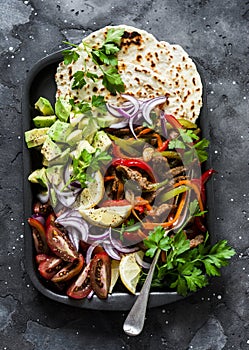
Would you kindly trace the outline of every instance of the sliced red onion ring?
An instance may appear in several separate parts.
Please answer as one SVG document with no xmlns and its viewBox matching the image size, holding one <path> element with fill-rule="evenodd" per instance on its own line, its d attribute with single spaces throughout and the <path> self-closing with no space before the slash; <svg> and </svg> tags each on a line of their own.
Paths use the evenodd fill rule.
<svg viewBox="0 0 249 350">
<path fill-rule="evenodd" d="M 112 105 L 107 103 L 106 106 L 109 113 L 118 118 L 122 118 L 128 119 L 128 122 L 131 131 L 134 137 L 137 138 L 134 132 L 133 126 L 134 122 L 137 122 L 142 116 L 146 122 L 151 126 L 152 122 L 150 115 L 151 111 L 157 106 L 161 104 L 166 102 L 167 98 L 165 96 L 161 96 L 147 100 L 143 101 L 138 101 L 135 97 L 125 94 L 120 95 L 133 105 L 131 107 L 125 102 L 121 107 Z M 124 124 L 127 122 L 126 120 L 125 123 L 116 123 L 111 125 L 112 128 L 119 128 L 124 127 L 128 124 Z M 163 131 L 165 134 L 165 127 Z"/>
<path fill-rule="evenodd" d="M 135 113 L 139 110 L 140 104 L 138 100 L 134 97 L 130 95 L 126 94 L 121 94 L 121 96 L 132 103 L 135 108 Z"/>
<path fill-rule="evenodd" d="M 108 103 L 107 102 L 106 107 L 108 112 L 115 117 L 118 118 L 122 117 L 117 109 L 118 107 L 112 105 Z"/>
<path fill-rule="evenodd" d="M 126 120 L 110 125 L 110 129 L 111 128 L 117 129 L 126 127 L 128 125 L 128 121 Z"/>
<path fill-rule="evenodd" d="M 105 231 L 101 234 L 97 235 L 91 234 L 89 232 L 88 236 L 88 240 L 94 241 L 98 240 L 102 240 L 106 239 L 109 235 L 109 231 Z"/>
<path fill-rule="evenodd" d="M 82 217 L 80 218 L 73 217 L 75 218 L 69 217 L 62 219 L 60 217 L 56 219 L 56 223 L 57 222 L 62 225 L 70 232 L 72 231 L 72 229 L 77 231 L 78 233 L 79 240 L 87 241 L 88 237 L 89 228 L 87 223 L 86 223 Z"/>
<path fill-rule="evenodd" d="M 143 103 L 142 110 L 143 116 L 146 122 L 151 125 L 152 123 L 152 121 L 150 117 L 150 114 L 153 109 L 160 104 L 164 103 L 166 102 L 166 98 L 165 96 L 162 96 L 158 97 L 148 100 Z"/>
<path fill-rule="evenodd" d="M 127 253 L 131 253 L 136 251 L 140 249 L 137 247 L 124 247 L 121 243 L 121 242 L 116 239 L 112 237 L 112 235 L 111 230 L 109 234 L 110 241 L 112 245 L 118 252 Z"/>
<path fill-rule="evenodd" d="M 63 210 L 65 211 L 59 215 L 58 220 L 63 219 L 69 216 L 72 217 L 82 218 L 82 217 L 78 210 L 77 210 L 65 209 L 67 210 Z"/>
<path fill-rule="evenodd" d="M 102 245 L 106 252 L 112 259 L 117 260 L 121 260 L 121 258 L 119 254 L 115 248 L 113 248 L 113 246 L 111 244 L 104 242 Z"/>
<path fill-rule="evenodd" d="M 71 227 L 68 227 L 68 235 L 71 241 L 77 250 L 78 252 L 79 248 L 79 243 L 81 239 L 81 235 L 79 231 L 73 227 L 69 226 Z"/>
<path fill-rule="evenodd" d="M 97 241 L 93 243 L 88 247 L 86 254 L 86 264 L 89 264 L 90 263 L 93 251 L 96 247 L 102 243 L 101 241 Z"/>
<path fill-rule="evenodd" d="M 135 117 L 129 119 L 129 126 L 130 130 L 136 140 L 137 138 L 137 136 L 136 136 L 133 126 L 134 118 Z"/>
<path fill-rule="evenodd" d="M 151 264 L 144 261 L 143 260 L 138 254 L 135 254 L 136 261 L 138 264 L 139 265 L 143 268 L 145 269 L 149 269 L 151 265 Z"/>
<path fill-rule="evenodd" d="M 66 191 L 60 190 L 62 189 L 66 186 L 62 184 L 60 187 L 61 187 L 61 189 L 57 188 L 54 185 L 53 187 L 57 195 L 65 197 L 74 197 L 82 190 L 79 188 L 77 188 L 73 190 L 69 191 L 68 190 Z"/>
</svg>

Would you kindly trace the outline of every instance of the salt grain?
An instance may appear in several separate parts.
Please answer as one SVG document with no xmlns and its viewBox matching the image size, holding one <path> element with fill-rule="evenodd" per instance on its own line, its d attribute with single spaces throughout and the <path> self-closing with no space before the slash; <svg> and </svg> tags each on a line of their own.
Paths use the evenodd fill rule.
<svg viewBox="0 0 249 350">
<path fill-rule="evenodd" d="M 218 294 L 217 299 L 221 300 L 223 298 L 221 297 L 223 296 L 219 295 Z"/>
</svg>

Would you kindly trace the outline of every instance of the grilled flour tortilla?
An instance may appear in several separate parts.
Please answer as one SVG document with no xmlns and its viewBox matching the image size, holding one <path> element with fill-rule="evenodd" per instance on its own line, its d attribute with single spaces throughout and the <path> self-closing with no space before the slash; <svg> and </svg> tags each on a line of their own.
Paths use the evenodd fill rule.
<svg viewBox="0 0 249 350">
<path fill-rule="evenodd" d="M 118 69 L 125 86 L 125 93 L 142 100 L 166 95 L 168 97 L 164 107 L 165 112 L 173 115 L 177 118 L 184 118 L 193 122 L 198 118 L 202 104 L 202 83 L 194 62 L 180 46 L 157 40 L 154 36 L 147 32 L 130 26 L 121 25 L 106 27 L 90 34 L 83 41 L 93 48 L 100 48 L 104 42 L 108 29 L 113 28 L 124 28 L 125 30 L 121 43 L 121 50 L 117 53 L 118 63 Z M 66 65 L 62 62 L 59 66 L 55 77 L 57 85 L 57 98 L 62 97 L 67 99 L 72 98 L 76 101 L 90 101 L 93 94 L 99 94 L 105 97 L 105 100 L 110 103 L 116 104 L 124 102 L 123 98 L 119 95 L 113 96 L 103 85 L 100 78 L 96 82 L 89 80 L 87 84 L 80 89 L 72 90 L 72 77 L 74 73 L 80 70 L 84 70 L 84 61 L 88 70 L 100 76 L 102 73 L 98 66 L 89 57 L 81 43 L 77 51 L 80 55 L 79 59 L 71 64 Z"/>
</svg>

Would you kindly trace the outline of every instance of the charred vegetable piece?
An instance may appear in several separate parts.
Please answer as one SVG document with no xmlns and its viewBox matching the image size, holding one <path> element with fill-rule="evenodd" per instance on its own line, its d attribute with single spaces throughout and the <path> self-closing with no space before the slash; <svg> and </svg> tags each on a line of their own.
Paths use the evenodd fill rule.
<svg viewBox="0 0 249 350">
<path fill-rule="evenodd" d="M 46 254 L 42 253 L 37 255 L 36 255 L 35 259 L 37 264 L 39 265 L 39 264 L 49 258 L 50 257 Z"/>
<path fill-rule="evenodd" d="M 65 261 L 69 262 L 73 262 L 75 260 L 79 258 L 78 252 L 70 240 L 64 232 L 57 227 L 51 224 L 47 227 L 46 232 L 47 241 L 48 245 L 55 255 L 56 255 Z"/>
<path fill-rule="evenodd" d="M 64 263 L 65 262 L 61 259 L 57 257 L 51 256 L 49 256 L 39 264 L 38 269 L 40 273 L 41 276 L 46 279 L 49 280 L 63 267 Z"/>
<path fill-rule="evenodd" d="M 46 237 L 45 229 L 41 222 L 37 220 L 34 218 L 29 218 L 28 221 L 29 224 L 32 228 L 32 233 L 35 247 L 36 251 L 38 254 L 43 253 L 47 254 L 49 250 L 47 242 Z"/>
<path fill-rule="evenodd" d="M 92 263 L 89 263 L 83 270 L 76 280 L 76 281 L 71 284 L 67 291 L 67 295 L 72 298 L 77 299 L 82 299 L 88 296 L 92 289 L 90 281 L 90 264 Z"/>
<path fill-rule="evenodd" d="M 56 283 L 59 282 L 64 282 L 69 280 L 75 276 L 79 274 L 83 267 L 84 263 L 84 259 L 82 255 L 83 254 L 80 254 L 78 259 L 71 263 L 69 263 L 60 270 L 52 277 L 52 281 Z"/>
<path fill-rule="evenodd" d="M 111 262 L 110 258 L 107 253 L 103 252 L 102 253 L 96 254 L 93 258 L 91 262 L 90 271 L 90 279 L 92 288 L 96 294 L 100 299 L 106 299 L 108 295 L 111 279 Z"/>
<path fill-rule="evenodd" d="M 53 212 L 49 214 L 46 219 L 45 226 L 48 227 L 52 224 L 54 224 L 55 220 L 56 220 L 56 216 L 54 212 Z"/>
<path fill-rule="evenodd" d="M 34 214 L 37 214 L 45 216 L 51 213 L 52 211 L 53 210 L 51 205 L 49 204 L 51 203 L 46 203 L 42 204 L 41 202 L 36 202 L 34 205 L 33 210 Z"/>
</svg>

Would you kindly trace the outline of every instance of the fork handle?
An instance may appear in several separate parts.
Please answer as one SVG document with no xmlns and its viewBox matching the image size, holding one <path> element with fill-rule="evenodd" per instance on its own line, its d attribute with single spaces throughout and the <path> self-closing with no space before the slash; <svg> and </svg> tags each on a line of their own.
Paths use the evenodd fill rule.
<svg viewBox="0 0 249 350">
<path fill-rule="evenodd" d="M 148 300 L 151 284 L 156 264 L 160 255 L 161 251 L 162 250 L 158 249 L 154 257 L 147 276 L 139 295 L 136 300 L 127 317 L 124 323 L 123 328 L 124 332 L 128 335 L 133 336 L 139 335 L 143 329 Z"/>
</svg>

